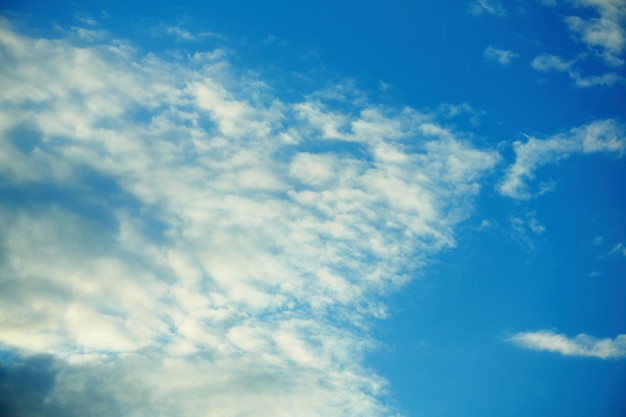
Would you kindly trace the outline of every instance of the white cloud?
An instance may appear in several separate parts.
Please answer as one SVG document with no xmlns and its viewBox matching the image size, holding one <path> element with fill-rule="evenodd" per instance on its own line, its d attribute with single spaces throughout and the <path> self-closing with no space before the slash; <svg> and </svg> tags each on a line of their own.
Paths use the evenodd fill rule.
<svg viewBox="0 0 626 417">
<path fill-rule="evenodd" d="M 578 69 L 574 67 L 575 60 L 565 61 L 561 58 L 557 56 L 548 54 L 543 54 L 534 58 L 531 64 L 532 68 L 538 71 L 545 72 L 552 70 L 562 72 L 567 71 L 570 77 L 574 82 L 577 87 L 586 88 L 601 86 L 610 87 L 618 83 L 626 81 L 626 78 L 614 72 L 609 72 L 598 75 L 585 75 Z"/>
<path fill-rule="evenodd" d="M 609 87 L 621 82 L 622 83 L 626 82 L 626 78 L 616 73 L 612 72 L 606 73 L 599 75 L 589 76 L 585 76 L 581 75 L 579 71 L 570 71 L 570 76 L 575 82 L 576 86 L 584 88 L 592 87 L 597 86 L 604 86 Z"/>
<path fill-rule="evenodd" d="M 476 16 L 486 14 L 500 17 L 506 14 L 504 7 L 496 0 L 474 0 L 468 7 L 468 12 Z"/>
<path fill-rule="evenodd" d="M 391 413 L 379 398 L 385 394 L 385 381 L 363 366 L 361 357 L 376 344 L 367 334 L 370 320 L 387 316 L 379 297 L 397 288 L 437 250 L 454 245 L 454 227 L 471 213 L 471 199 L 478 191 L 481 176 L 491 171 L 498 159 L 494 152 L 478 150 L 418 111 L 375 106 L 361 98 L 352 102 L 346 97 L 361 97 L 348 83 L 332 91 L 311 94 L 298 103 L 283 103 L 262 80 L 237 71 L 219 53 L 207 59 L 190 56 L 166 60 L 153 55 L 139 56 L 117 41 L 78 47 L 65 40 L 31 39 L 14 32 L 5 21 L 0 26 L 0 45 L 7 60 L 0 75 L 0 134 L 0 178 L 20 196 L 0 209 L 0 343 L 23 352 L 54 354 L 60 370 L 48 397 L 49 404 L 68 404 L 87 415 L 138 414 L 196 416 L 200 415 L 311 416 L 344 415 L 382 416 Z M 96 389 L 107 404 L 88 401 Z"/>
<path fill-rule="evenodd" d="M 189 42 L 210 38 L 223 40 L 227 38 L 225 35 L 213 32 L 204 31 L 199 33 L 193 33 L 183 27 L 177 26 L 173 26 L 161 24 L 151 29 L 151 31 L 154 36 L 163 37 L 163 36 L 170 37 L 178 41 Z"/>
<path fill-rule="evenodd" d="M 484 55 L 487 59 L 495 61 L 502 65 L 507 65 L 511 63 L 513 59 L 518 57 L 519 55 L 509 50 L 505 50 L 496 48 L 492 46 L 490 46 L 484 51 Z"/>
<path fill-rule="evenodd" d="M 626 135 L 623 128 L 613 120 L 598 121 L 573 129 L 566 133 L 557 135 L 544 140 L 531 137 L 525 142 L 518 141 L 514 143 L 514 147 L 516 155 L 516 161 L 507 171 L 505 178 L 500 184 L 499 189 L 500 193 L 515 198 L 529 198 L 534 194 L 527 190 L 527 181 L 534 179 L 534 171 L 543 165 L 557 162 L 577 153 L 584 154 L 600 152 L 608 152 L 616 154 L 621 157 L 626 146 Z"/>
<path fill-rule="evenodd" d="M 597 236 L 596 235 L 592 241 L 592 245 L 595 246 L 600 246 L 604 241 L 604 237 L 600 235 Z"/>
<path fill-rule="evenodd" d="M 596 9 L 597 17 L 583 18 L 579 16 L 566 16 L 565 21 L 570 30 L 574 33 L 577 39 L 590 47 L 599 49 L 599 53 L 607 64 L 614 66 L 620 66 L 624 64 L 624 60 L 623 53 L 626 46 L 626 31 L 624 28 L 623 23 L 626 18 L 626 4 L 621 0 L 569 0 L 576 6 L 582 6 Z"/>
<path fill-rule="evenodd" d="M 619 242 L 614 245 L 608 253 L 608 255 L 616 255 L 620 254 L 626 256 L 626 249 L 621 242 Z"/>
<path fill-rule="evenodd" d="M 620 0 L 561 0 L 561 3 L 568 3 L 574 6 L 574 10 L 587 9 L 593 9 L 594 16 L 567 15 L 564 19 L 566 26 L 573 35 L 575 41 L 585 44 L 587 50 L 580 53 L 573 59 L 567 61 L 558 56 L 546 53 L 536 56 L 530 65 L 535 69 L 544 72 L 552 70 L 563 72 L 567 71 L 576 86 L 582 88 L 587 88 L 599 86 L 610 87 L 618 83 L 626 83 L 626 78 L 613 68 L 624 65 L 624 51 L 626 47 L 626 30 L 624 26 L 626 19 L 626 3 Z M 581 69 L 582 65 L 598 59 L 603 65 L 598 69 L 600 73 L 588 74 L 588 69 Z M 542 2 L 547 6 L 556 6 L 557 0 Z M 597 62 L 593 62 L 596 67 Z"/>
<path fill-rule="evenodd" d="M 584 334 L 580 334 L 573 338 L 569 338 L 565 335 L 552 332 L 548 330 L 533 332 L 522 332 L 515 335 L 507 340 L 521 347 L 534 350 L 554 352 L 569 356 L 574 356 L 593 357 L 602 359 L 619 358 L 626 356 L 626 335 L 619 335 L 615 339 L 607 338 L 603 339 L 597 338 Z"/>
<path fill-rule="evenodd" d="M 561 71 L 566 71 L 572 66 L 573 62 L 571 61 L 565 61 L 561 58 L 555 55 L 546 54 L 542 54 L 534 58 L 530 65 L 536 70 L 544 72 L 552 70 Z"/>
<path fill-rule="evenodd" d="M 529 249 L 533 251 L 536 247 L 536 239 L 546 231 L 545 226 L 538 221 L 534 212 L 529 212 L 522 216 L 513 216 L 509 219 L 513 238 Z"/>
</svg>

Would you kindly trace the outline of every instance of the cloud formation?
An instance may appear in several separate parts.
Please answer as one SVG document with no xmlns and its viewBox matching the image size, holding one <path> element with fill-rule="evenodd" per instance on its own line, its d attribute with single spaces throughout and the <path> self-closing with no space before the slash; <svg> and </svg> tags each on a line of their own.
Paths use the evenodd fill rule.
<svg viewBox="0 0 626 417">
<path fill-rule="evenodd" d="M 602 120 L 593 122 L 571 130 L 563 134 L 559 134 L 543 140 L 529 136 L 526 142 L 517 141 L 513 144 L 516 156 L 515 164 L 508 168 L 504 179 L 499 186 L 500 193 L 518 199 L 529 198 L 552 188 L 549 184 L 540 184 L 537 192 L 528 191 L 527 181 L 534 179 L 534 172 L 540 167 L 547 164 L 555 163 L 574 154 L 586 154 L 602 152 L 615 154 L 621 158 L 626 146 L 626 133 L 623 127 L 614 120 Z"/>
<path fill-rule="evenodd" d="M 571 15 L 565 17 L 566 24 L 577 40 L 584 43 L 591 48 L 597 49 L 599 54 L 608 65 L 615 66 L 620 66 L 624 64 L 623 52 L 626 45 L 626 31 L 623 26 L 626 19 L 626 4 L 620 0 L 570 0 L 571 3 L 578 7 L 586 7 L 595 9 L 596 16 L 592 17 L 583 17 Z"/>
<path fill-rule="evenodd" d="M 78 47 L 66 39 L 29 38 L 18 33 L 4 20 L 0 25 L 0 48 L 6 60 L 0 75 L 0 133 L 0 179 L 6 191 L 0 204 L 0 341 L 5 348 L 24 355 L 47 354 L 55 358 L 47 403 L 93 416 L 130 415 L 140 409 L 156 416 L 329 416 L 381 416 L 393 413 L 379 400 L 385 393 L 385 381 L 361 364 L 362 355 L 377 344 L 367 335 L 370 321 L 387 315 L 381 297 L 399 287 L 437 251 L 454 245 L 454 227 L 471 213 L 471 199 L 479 190 L 479 179 L 492 170 L 499 157 L 494 152 L 479 150 L 416 110 L 388 108 L 349 99 L 350 85 L 312 93 L 296 103 L 282 101 L 263 80 L 236 69 L 215 50 L 171 58 L 137 54 L 131 44 L 110 39 Z"/>
<path fill-rule="evenodd" d="M 574 41 L 586 45 L 586 50 L 569 60 L 564 60 L 559 56 L 547 53 L 541 54 L 534 58 L 530 65 L 535 69 L 544 72 L 552 70 L 563 72 L 567 71 L 577 87 L 586 88 L 598 86 L 610 87 L 618 83 L 625 83 L 626 79 L 615 69 L 624 66 L 624 51 L 626 47 L 626 4 L 620 0 L 566 0 L 560 2 L 573 5 L 579 13 L 565 16 L 564 21 Z M 587 70 L 580 69 L 587 63 L 599 60 L 602 64 L 601 73 L 589 74 Z M 543 1 L 545 6 L 556 6 L 558 1 Z M 588 13 L 591 9 L 592 16 Z"/>
<path fill-rule="evenodd" d="M 507 65 L 511 63 L 514 58 L 518 57 L 518 54 L 508 50 L 499 49 L 492 46 L 488 46 L 484 52 L 484 55 L 487 59 L 495 61 L 502 65 Z"/>
<path fill-rule="evenodd" d="M 531 64 L 532 68 L 536 70 L 544 72 L 552 70 L 561 71 L 566 71 L 571 68 L 573 62 L 569 61 L 565 61 L 561 58 L 559 56 L 547 54 L 543 54 L 534 58 Z"/>
<path fill-rule="evenodd" d="M 626 335 L 620 335 L 613 339 L 609 338 L 602 339 L 584 334 L 580 334 L 573 338 L 569 338 L 565 335 L 556 333 L 548 330 L 533 332 L 522 332 L 515 335 L 507 340 L 521 347 L 534 350 L 555 352 L 563 355 L 570 356 L 592 357 L 602 359 L 620 358 L 626 356 Z"/>
<path fill-rule="evenodd" d="M 501 17 L 506 14 L 504 7 L 496 0 L 476 0 L 469 4 L 468 9 L 469 13 L 479 16 L 480 15 L 489 15 Z"/>
<path fill-rule="evenodd" d="M 531 67 L 536 70 L 542 72 L 554 71 L 563 72 L 567 71 L 570 77 L 574 82 L 577 87 L 586 88 L 597 86 L 601 86 L 610 87 L 618 83 L 622 83 L 626 81 L 624 77 L 615 72 L 608 72 L 598 75 L 584 75 L 580 70 L 575 67 L 576 60 L 565 61 L 559 56 L 547 54 L 542 54 L 535 57 L 531 63 Z"/>
</svg>

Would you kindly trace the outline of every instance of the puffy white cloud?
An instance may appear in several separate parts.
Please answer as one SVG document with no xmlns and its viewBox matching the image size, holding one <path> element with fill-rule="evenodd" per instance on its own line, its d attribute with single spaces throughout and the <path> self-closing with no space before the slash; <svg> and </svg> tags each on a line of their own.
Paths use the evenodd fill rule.
<svg viewBox="0 0 626 417">
<path fill-rule="evenodd" d="M 613 120 L 602 120 L 593 122 L 571 130 L 563 134 L 559 134 L 544 140 L 531 137 L 525 142 L 518 141 L 514 143 L 516 158 L 515 163 L 508 169 L 504 180 L 500 183 L 499 190 L 501 194 L 516 198 L 529 198 L 534 194 L 527 190 L 527 181 L 534 179 L 534 171 L 543 165 L 553 163 L 577 153 L 582 154 L 601 152 L 607 152 L 616 154 L 621 157 L 626 146 L 626 135 L 623 127 Z M 551 187 L 544 184 L 541 188 L 545 191 Z"/>
<path fill-rule="evenodd" d="M 507 340 L 521 347 L 534 350 L 554 352 L 569 356 L 574 356 L 593 357 L 603 359 L 618 358 L 626 356 L 626 335 L 618 335 L 615 339 L 608 338 L 602 339 L 584 334 L 580 334 L 573 338 L 569 338 L 565 335 L 556 333 L 548 330 L 533 332 L 524 332 L 518 333 Z"/>
<path fill-rule="evenodd" d="M 0 74 L 0 177 L 9 192 L 0 209 L 0 343 L 18 351 L 54 355 L 56 375 L 47 402 L 95 416 L 137 414 L 195 416 L 288 416 L 381 416 L 390 413 L 380 400 L 386 382 L 362 365 L 362 355 L 376 344 L 367 333 L 369 320 L 387 316 L 380 296 L 398 287 L 437 250 L 454 244 L 454 227 L 469 215 L 481 176 L 491 171 L 498 159 L 494 152 L 478 150 L 416 110 L 376 107 L 362 98 L 351 102 L 348 93 L 358 96 L 349 83 L 335 90 L 311 94 L 298 103 L 283 103 L 262 80 L 237 71 L 215 50 L 168 60 L 153 55 L 139 56 L 130 45 L 114 40 L 79 47 L 66 40 L 35 39 L 19 35 L 4 21 L 0 26 L 0 47 L 6 62 Z"/>
</svg>

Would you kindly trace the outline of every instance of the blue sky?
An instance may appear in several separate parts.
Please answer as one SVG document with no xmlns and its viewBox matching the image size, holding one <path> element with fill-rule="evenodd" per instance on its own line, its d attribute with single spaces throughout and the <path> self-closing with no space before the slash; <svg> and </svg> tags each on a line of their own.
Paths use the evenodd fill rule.
<svg viewBox="0 0 626 417">
<path fill-rule="evenodd" d="M 49 2 L 3 1 L 0 31 L 0 414 L 10 416 L 273 416 L 618 416 L 626 413 L 626 214 L 626 161 L 626 7 L 621 0 L 466 1 L 410 2 L 251 1 L 158 3 L 138 1 Z"/>
</svg>

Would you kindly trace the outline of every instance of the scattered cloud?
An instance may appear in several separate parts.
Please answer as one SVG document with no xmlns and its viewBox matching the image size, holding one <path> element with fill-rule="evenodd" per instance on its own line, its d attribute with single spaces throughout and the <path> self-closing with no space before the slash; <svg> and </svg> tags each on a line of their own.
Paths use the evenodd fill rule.
<svg viewBox="0 0 626 417">
<path fill-rule="evenodd" d="M 491 15 L 499 17 L 505 16 L 506 12 L 503 6 L 496 0 L 474 0 L 468 7 L 468 12 L 472 14 L 477 16 L 484 15 Z"/>
<path fill-rule="evenodd" d="M 221 40 L 226 39 L 226 36 L 218 33 L 205 31 L 198 33 L 193 33 L 186 29 L 179 26 L 174 26 L 162 24 L 152 28 L 152 33 L 154 36 L 165 37 L 170 37 L 178 41 L 186 41 L 190 42 L 208 38 L 221 39 Z"/>
<path fill-rule="evenodd" d="M 604 241 L 604 237 L 600 235 L 597 236 L 596 235 L 592 241 L 592 245 L 595 246 L 601 246 Z"/>
<path fill-rule="evenodd" d="M 575 60 L 565 61 L 556 55 L 543 54 L 534 58 L 531 64 L 532 68 L 538 71 L 545 72 L 554 70 L 555 71 L 563 72 L 567 71 L 570 77 L 574 82 L 577 87 L 586 88 L 601 86 L 610 87 L 618 83 L 626 82 L 626 78 L 614 72 L 609 72 L 598 75 L 585 75 L 578 69 L 574 67 Z"/>
<path fill-rule="evenodd" d="M 283 46 L 287 45 L 287 42 L 283 39 L 280 38 L 273 34 L 269 34 L 262 42 L 262 44 L 267 45 L 274 44 Z"/>
<path fill-rule="evenodd" d="M 602 86 L 609 87 L 614 85 L 618 83 L 622 83 L 626 82 L 626 78 L 618 74 L 613 72 L 605 73 L 600 75 L 590 76 L 585 76 L 581 75 L 579 71 L 574 71 L 570 72 L 571 78 L 575 81 L 575 85 L 579 87 L 585 88 L 597 86 Z"/>
<path fill-rule="evenodd" d="M 522 216 L 513 216 L 510 218 L 510 222 L 512 237 L 530 250 L 536 250 L 536 241 L 539 236 L 544 233 L 547 228 L 537 220 L 535 212 L 529 212 Z"/>
<path fill-rule="evenodd" d="M 445 118 L 454 118 L 462 116 L 468 116 L 471 124 L 475 126 L 480 124 L 481 117 L 485 116 L 486 112 L 482 110 L 476 110 L 470 105 L 466 102 L 457 105 L 455 104 L 446 103 L 439 106 L 437 110 L 437 113 Z"/>
<path fill-rule="evenodd" d="M 569 338 L 565 335 L 557 333 L 547 330 L 532 332 L 521 332 L 509 338 L 508 341 L 518 346 L 529 349 L 541 351 L 547 351 L 559 353 L 568 356 L 573 356 L 592 357 L 602 359 L 620 358 L 626 356 L 626 335 L 620 335 L 613 339 L 609 338 L 602 339 L 584 334 L 580 334 L 573 338 Z"/>
<path fill-rule="evenodd" d="M 64 39 L 31 38 L 15 32 L 6 21 L 0 23 L 0 45 L 7 60 L 0 75 L 0 134 L 0 178 L 6 190 L 0 208 L 0 343 L 22 355 L 52 354 L 51 383 L 45 394 L 48 407 L 61 404 L 91 416 L 130 415 L 141 409 L 156 415 L 200 416 L 211 410 L 211 415 L 266 416 L 393 415 L 383 401 L 387 382 L 363 365 L 363 355 L 377 344 L 367 332 L 371 321 L 387 315 L 381 296 L 399 287 L 437 251 L 455 245 L 454 228 L 470 215 L 481 177 L 491 172 L 499 157 L 495 152 L 476 149 L 453 131 L 438 125 L 432 115 L 371 104 L 349 83 L 327 91 L 313 93 L 294 103 L 282 101 L 263 80 L 233 67 L 223 56 L 137 56 L 135 50 L 101 40 L 79 47 Z M 187 32 L 173 30 L 172 34 L 186 38 Z"/>
<path fill-rule="evenodd" d="M 573 61 L 565 61 L 561 58 L 555 55 L 546 54 L 542 54 L 534 58 L 531 64 L 532 68 L 536 70 L 544 72 L 552 70 L 561 71 L 566 71 L 571 68 Z"/>
<path fill-rule="evenodd" d="M 519 55 L 509 50 L 505 50 L 496 48 L 492 46 L 488 46 L 484 52 L 484 56 L 488 59 L 497 62 L 502 65 L 507 65 L 511 63 L 513 59 L 518 57 Z"/>
<path fill-rule="evenodd" d="M 621 0 L 570 0 L 571 3 L 578 7 L 586 7 L 595 9 L 597 16 L 593 17 L 566 16 L 565 21 L 568 27 L 578 41 L 582 42 L 592 49 L 597 49 L 599 54 L 609 66 L 621 66 L 625 63 L 623 53 L 626 46 L 626 31 L 623 24 L 626 20 L 626 4 Z"/>
<path fill-rule="evenodd" d="M 626 247 L 620 242 L 614 245 L 608 253 L 608 255 L 622 255 L 626 256 Z"/>
<path fill-rule="evenodd" d="M 564 21 L 574 40 L 587 46 L 587 50 L 581 53 L 574 59 L 567 61 L 556 55 L 544 53 L 534 58 L 530 65 L 535 69 L 544 72 L 552 70 L 563 72 L 567 71 L 576 86 L 582 88 L 587 88 L 599 86 L 610 87 L 618 83 L 626 83 L 626 78 L 614 69 L 624 65 L 624 51 L 626 47 L 626 3 L 620 0 L 562 0 L 561 3 L 567 3 L 575 6 L 574 10 L 583 10 L 587 11 L 591 9 L 595 12 L 595 16 L 590 16 L 584 12 L 584 16 L 576 15 L 566 15 Z M 580 69 L 593 60 L 596 61 L 600 59 L 603 69 L 594 74 L 588 74 L 586 70 Z M 547 6 L 556 6 L 557 0 L 542 2 Z"/>
<path fill-rule="evenodd" d="M 563 134 L 559 134 L 544 140 L 528 137 L 526 142 L 516 141 L 514 145 L 516 156 L 516 161 L 507 171 L 504 180 L 500 183 L 499 190 L 501 194 L 520 199 L 532 197 L 534 193 L 527 191 L 527 181 L 534 179 L 534 171 L 540 167 L 567 158 L 573 154 L 585 154 L 601 152 L 613 153 L 621 157 L 626 146 L 626 133 L 623 127 L 613 120 L 601 120 L 573 129 Z"/>
</svg>

